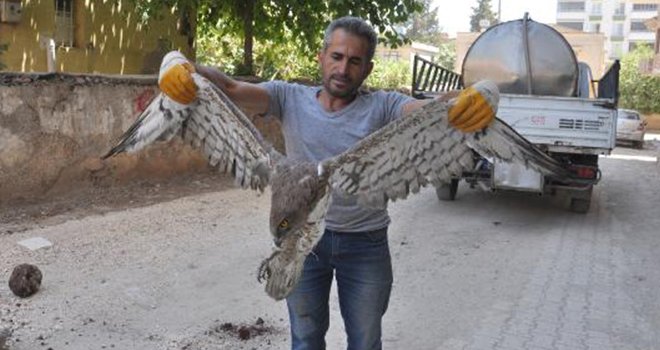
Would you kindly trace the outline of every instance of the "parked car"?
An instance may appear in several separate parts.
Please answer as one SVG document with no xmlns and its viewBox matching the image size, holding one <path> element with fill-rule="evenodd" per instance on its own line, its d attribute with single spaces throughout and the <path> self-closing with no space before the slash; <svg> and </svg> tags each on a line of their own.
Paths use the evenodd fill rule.
<svg viewBox="0 0 660 350">
<path fill-rule="evenodd" d="M 617 141 L 631 142 L 635 148 L 642 148 L 644 143 L 644 139 L 647 122 L 643 120 L 638 112 L 634 110 L 622 109 L 618 109 L 616 137 Z"/>
</svg>

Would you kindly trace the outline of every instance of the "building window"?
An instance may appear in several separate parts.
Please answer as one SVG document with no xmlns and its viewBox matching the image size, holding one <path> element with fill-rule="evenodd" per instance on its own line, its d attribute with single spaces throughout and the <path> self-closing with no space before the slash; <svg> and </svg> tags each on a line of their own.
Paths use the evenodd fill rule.
<svg viewBox="0 0 660 350">
<path fill-rule="evenodd" d="M 622 43 L 613 43 L 612 46 L 612 50 L 611 57 L 614 58 L 620 58 L 622 55 Z"/>
<path fill-rule="evenodd" d="M 558 12 L 580 12 L 585 10 L 585 2 L 581 1 L 583 2 L 559 2 L 558 5 Z"/>
<path fill-rule="evenodd" d="M 614 15 L 616 16 L 620 16 L 625 15 L 625 3 L 620 3 L 615 5 Z"/>
<path fill-rule="evenodd" d="M 611 34 L 613 36 L 622 37 L 623 35 L 623 23 L 619 22 L 613 24 L 613 28 Z"/>
<path fill-rule="evenodd" d="M 630 31 L 633 32 L 648 32 L 650 31 L 646 26 L 643 21 L 639 20 L 634 20 L 630 22 Z"/>
<path fill-rule="evenodd" d="M 582 31 L 584 26 L 584 23 L 582 22 L 558 22 L 557 24 L 561 26 L 577 30 Z"/>
<path fill-rule="evenodd" d="M 58 46 L 70 47 L 74 47 L 74 25 L 73 0 L 55 0 L 55 40 Z"/>
<path fill-rule="evenodd" d="M 602 15 L 602 3 L 598 2 L 595 2 L 591 4 L 591 8 L 590 13 L 592 15 Z"/>
<path fill-rule="evenodd" d="M 632 11 L 647 12 L 651 11 L 652 12 L 656 12 L 658 8 L 658 4 L 652 3 L 640 3 L 636 4 L 633 4 Z"/>
<path fill-rule="evenodd" d="M 589 25 L 589 32 L 598 33 L 600 32 L 601 24 L 600 22 L 591 22 Z"/>
</svg>

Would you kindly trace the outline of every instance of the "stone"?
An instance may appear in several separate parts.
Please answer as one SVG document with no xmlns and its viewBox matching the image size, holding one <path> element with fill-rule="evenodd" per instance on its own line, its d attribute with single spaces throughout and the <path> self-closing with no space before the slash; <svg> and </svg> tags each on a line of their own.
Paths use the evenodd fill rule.
<svg viewBox="0 0 660 350">
<path fill-rule="evenodd" d="M 32 238 L 26 239 L 18 242 L 18 244 L 29 249 L 30 250 L 34 251 L 43 248 L 51 247 L 53 244 L 49 241 L 46 239 L 42 237 L 34 237 Z"/>
<path fill-rule="evenodd" d="M 32 296 L 39 290 L 42 280 L 42 274 L 40 270 L 37 266 L 29 264 L 21 264 L 15 267 L 9 279 L 9 288 L 17 297 L 26 298 Z"/>
</svg>

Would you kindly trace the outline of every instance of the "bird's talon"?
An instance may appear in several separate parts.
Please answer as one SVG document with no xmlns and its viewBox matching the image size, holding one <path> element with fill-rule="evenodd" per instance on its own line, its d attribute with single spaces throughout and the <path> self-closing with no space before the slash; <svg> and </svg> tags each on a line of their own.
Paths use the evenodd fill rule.
<svg viewBox="0 0 660 350">
<path fill-rule="evenodd" d="M 270 270 L 268 265 L 270 261 L 270 258 L 263 260 L 259 267 L 257 276 L 257 280 L 259 283 L 263 283 L 263 282 L 268 280 L 270 276 Z"/>
<path fill-rule="evenodd" d="M 271 260 L 277 256 L 280 252 L 280 250 L 276 250 L 267 258 L 263 260 L 258 269 L 257 280 L 259 283 L 263 283 L 263 281 L 267 281 L 270 278 L 271 274 L 270 264 Z"/>
</svg>

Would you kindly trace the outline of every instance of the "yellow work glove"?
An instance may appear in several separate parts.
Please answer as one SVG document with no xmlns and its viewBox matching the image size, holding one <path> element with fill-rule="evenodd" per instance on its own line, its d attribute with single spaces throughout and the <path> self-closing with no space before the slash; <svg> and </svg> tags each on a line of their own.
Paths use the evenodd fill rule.
<svg viewBox="0 0 660 350">
<path fill-rule="evenodd" d="M 194 73 L 195 69 L 191 62 L 186 59 L 184 55 L 177 51 L 170 51 L 163 59 L 160 69 L 158 82 L 160 90 L 171 99 L 181 104 L 187 105 L 194 101 L 197 95 L 197 87 L 192 77 L 192 73 Z"/>
<path fill-rule="evenodd" d="M 454 127 L 464 132 L 473 132 L 481 130 L 490 125 L 494 118 L 498 107 L 499 99 L 499 90 L 495 84 L 490 81 L 484 80 L 476 83 L 462 91 L 459 95 L 450 102 L 452 105 L 448 112 L 448 121 Z"/>
</svg>

